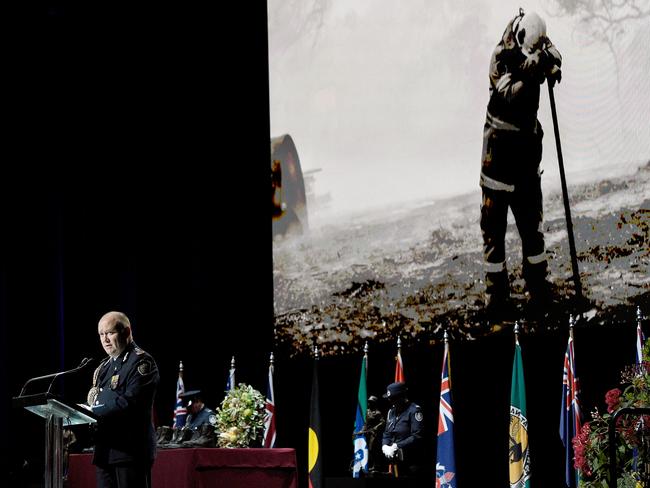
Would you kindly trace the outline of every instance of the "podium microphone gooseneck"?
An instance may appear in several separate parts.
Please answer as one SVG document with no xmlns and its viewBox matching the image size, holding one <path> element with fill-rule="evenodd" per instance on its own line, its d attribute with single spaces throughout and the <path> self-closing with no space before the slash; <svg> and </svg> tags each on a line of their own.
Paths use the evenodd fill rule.
<svg viewBox="0 0 650 488">
<path fill-rule="evenodd" d="M 49 394 L 56 379 L 60 376 L 72 373 L 79 371 L 83 369 L 90 363 L 95 359 L 86 357 L 82 359 L 81 363 L 75 368 L 68 370 L 46 375 L 32 378 L 28 380 L 23 386 L 19 395 L 19 396 L 23 396 L 26 389 L 27 385 L 35 381 L 51 378 L 53 378 L 49 385 L 46 393 Z"/>
</svg>

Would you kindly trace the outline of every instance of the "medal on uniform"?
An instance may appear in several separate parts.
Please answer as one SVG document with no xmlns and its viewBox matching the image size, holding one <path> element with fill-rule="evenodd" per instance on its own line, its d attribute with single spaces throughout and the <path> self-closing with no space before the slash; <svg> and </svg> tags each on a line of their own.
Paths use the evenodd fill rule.
<svg viewBox="0 0 650 488">
<path fill-rule="evenodd" d="M 99 375 L 101 370 L 106 363 L 106 359 L 96 368 L 93 374 L 93 385 L 89 391 L 87 395 L 87 401 L 88 405 L 92 407 L 95 403 L 99 394 L 99 390 L 98 383 Z"/>
<path fill-rule="evenodd" d="M 119 379 L 119 374 L 116 374 L 111 377 L 111 381 L 110 386 L 113 391 L 117 387 Z"/>
<path fill-rule="evenodd" d="M 89 391 L 87 397 L 87 404 L 92 407 L 95 403 L 98 396 L 99 390 L 96 386 L 93 386 Z"/>
</svg>

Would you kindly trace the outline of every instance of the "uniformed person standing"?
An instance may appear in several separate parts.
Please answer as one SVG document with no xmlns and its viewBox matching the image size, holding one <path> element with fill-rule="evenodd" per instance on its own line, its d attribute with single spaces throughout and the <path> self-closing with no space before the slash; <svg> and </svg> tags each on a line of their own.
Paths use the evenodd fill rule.
<svg viewBox="0 0 650 488">
<path fill-rule="evenodd" d="M 487 306 L 489 311 L 499 315 L 508 310 L 510 290 L 505 258 L 505 241 L 508 208 L 512 210 L 522 243 L 523 274 L 532 304 L 544 306 L 551 300 L 549 284 L 546 280 L 547 263 L 542 226 L 543 215 L 540 164 L 542 156 L 543 129 L 537 118 L 541 84 L 547 79 L 551 82 L 560 81 L 561 56 L 547 36 L 545 23 L 539 15 L 533 12 L 526 14 L 522 11 L 510 21 L 492 55 L 489 74 L 490 93 L 484 129 L 480 183 L 482 189 L 481 224 L 486 265 Z"/>
<path fill-rule="evenodd" d="M 151 488 L 151 468 L 155 454 L 155 434 L 152 419 L 153 400 L 159 380 L 157 365 L 152 357 L 133 342 L 131 324 L 126 315 L 120 312 L 109 312 L 99 320 L 98 332 L 101 343 L 108 356 L 94 372 L 93 385 L 88 395 L 88 404 L 99 418 L 95 434 L 95 445 L 93 462 L 96 466 L 97 488 Z"/>
<path fill-rule="evenodd" d="M 216 425 L 216 415 L 215 411 L 205 406 L 202 395 L 200 390 L 189 390 L 180 396 L 185 404 L 189 413 L 186 420 L 186 427 L 191 429 L 197 431 L 201 425 L 208 423 L 212 425 Z"/>
<path fill-rule="evenodd" d="M 387 390 L 383 397 L 387 399 L 391 405 L 387 417 L 386 424 L 382 440 L 382 450 L 391 466 L 392 475 L 399 477 L 422 477 L 423 425 L 423 415 L 421 409 L 417 404 L 410 402 L 407 396 L 407 388 L 404 382 L 396 382 L 388 385 Z"/>
<path fill-rule="evenodd" d="M 367 406 L 366 423 L 363 430 L 366 437 L 368 448 L 368 470 L 371 475 L 386 472 L 386 461 L 382 451 L 382 440 L 384 428 L 386 424 L 384 417 L 379 407 L 379 400 L 376 396 L 372 395 L 368 398 Z"/>
</svg>

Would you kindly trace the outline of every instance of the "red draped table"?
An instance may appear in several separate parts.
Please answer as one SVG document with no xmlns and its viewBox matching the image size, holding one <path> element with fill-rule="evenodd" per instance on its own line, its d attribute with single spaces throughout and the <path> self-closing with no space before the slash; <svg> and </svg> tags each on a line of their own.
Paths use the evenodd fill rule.
<svg viewBox="0 0 650 488">
<path fill-rule="evenodd" d="M 152 480 L 153 488 L 209 488 L 216 487 L 249 488 L 253 487 L 276 488 L 298 488 L 295 450 L 284 448 L 265 449 L 261 448 L 227 449 L 215 448 L 159 449 L 152 470 Z M 68 488 L 95 488 L 95 468 L 92 464 L 92 454 L 74 454 L 69 457 Z"/>
</svg>

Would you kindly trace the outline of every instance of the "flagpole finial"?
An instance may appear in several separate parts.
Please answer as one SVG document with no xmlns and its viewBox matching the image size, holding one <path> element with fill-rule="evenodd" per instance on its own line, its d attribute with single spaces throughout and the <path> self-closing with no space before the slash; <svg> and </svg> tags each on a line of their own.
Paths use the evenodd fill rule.
<svg viewBox="0 0 650 488">
<path fill-rule="evenodd" d="M 179 372 L 182 373 L 184 368 L 183 365 L 182 359 L 179 364 Z"/>
<path fill-rule="evenodd" d="M 401 348 L 401 339 L 399 336 L 397 339 L 397 344 L 398 352 Z"/>
<path fill-rule="evenodd" d="M 574 327 L 576 322 L 575 318 L 571 313 L 569 316 L 569 332 L 570 338 L 573 338 L 574 331 Z"/>
<path fill-rule="evenodd" d="M 636 314 L 637 320 L 638 323 L 640 324 L 642 320 L 643 317 L 641 311 L 641 307 L 639 306 L 637 306 Z"/>
<path fill-rule="evenodd" d="M 447 329 L 445 329 L 444 332 L 443 336 L 443 340 L 445 344 L 448 344 L 449 340 L 449 335 Z"/>
<path fill-rule="evenodd" d="M 314 345 L 314 359 L 319 359 L 319 350 L 317 345 Z"/>
<path fill-rule="evenodd" d="M 364 348 L 364 355 L 367 355 L 369 350 L 369 348 L 368 341 L 365 341 Z"/>
<path fill-rule="evenodd" d="M 235 356 L 233 355 L 231 359 L 231 368 L 235 369 Z"/>
<path fill-rule="evenodd" d="M 270 365 L 273 366 L 274 364 L 274 355 L 272 351 L 270 354 Z"/>
<path fill-rule="evenodd" d="M 520 327 L 518 321 L 515 321 L 514 327 L 515 341 L 518 342 L 518 336 L 520 331 Z"/>
</svg>

